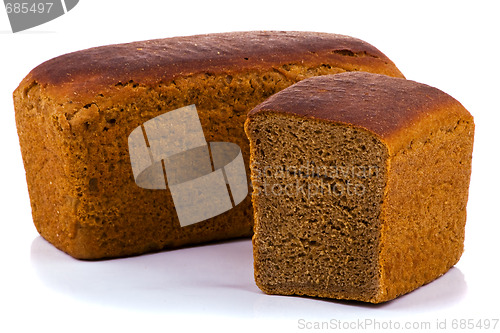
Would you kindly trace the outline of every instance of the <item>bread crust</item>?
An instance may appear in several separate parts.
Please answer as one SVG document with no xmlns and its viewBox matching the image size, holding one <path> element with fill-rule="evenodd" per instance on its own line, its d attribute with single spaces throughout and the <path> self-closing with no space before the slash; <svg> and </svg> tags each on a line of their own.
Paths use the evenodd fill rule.
<svg viewBox="0 0 500 333">
<path fill-rule="evenodd" d="M 332 66 L 349 64 L 348 70 L 356 71 L 370 69 L 389 76 L 404 77 L 389 58 L 373 46 L 359 39 L 337 34 L 310 32 L 280 31 L 251 31 L 245 32 L 219 33 L 151 40 L 97 47 L 62 55 L 43 63 L 31 71 L 20 86 L 27 85 L 31 80 L 47 87 L 51 93 L 87 95 L 95 93 L 110 85 L 132 81 L 139 84 L 151 85 L 198 73 L 210 73 L 239 72 L 272 67 L 277 64 L 288 63 L 314 64 L 326 63 Z"/>
<path fill-rule="evenodd" d="M 340 123 L 363 128 L 375 134 L 388 143 L 393 154 L 411 141 L 414 131 L 409 136 L 407 130 L 421 120 L 425 122 L 420 128 L 427 131 L 441 125 L 442 118 L 456 118 L 472 120 L 472 116 L 459 102 L 449 95 L 433 87 L 410 80 L 393 78 L 382 75 L 360 72 L 349 72 L 306 79 L 271 97 L 249 112 L 248 116 L 249 120 L 256 114 L 268 111 L 288 113 L 302 117 L 311 118 Z M 356 97 L 361 95 L 365 96 L 362 100 Z M 444 110 L 436 113 L 435 110 Z"/>
</svg>

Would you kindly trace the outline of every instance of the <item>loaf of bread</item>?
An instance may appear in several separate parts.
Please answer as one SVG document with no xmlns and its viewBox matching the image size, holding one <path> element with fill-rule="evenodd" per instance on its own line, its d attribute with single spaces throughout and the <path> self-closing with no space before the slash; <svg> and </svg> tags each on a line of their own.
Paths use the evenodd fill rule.
<svg viewBox="0 0 500 333">
<path fill-rule="evenodd" d="M 194 121 L 176 132 L 196 131 L 196 141 L 183 148 L 201 149 L 205 155 L 214 142 L 228 142 L 240 146 L 244 163 L 248 166 L 249 150 L 243 126 L 248 111 L 271 95 L 307 77 L 351 71 L 365 71 L 400 77 L 401 73 L 389 59 L 374 47 L 358 39 L 333 34 L 300 32 L 237 32 L 172 38 L 93 48 L 64 55 L 48 61 L 33 69 L 20 84 L 14 93 L 16 120 L 35 226 L 43 237 L 58 248 L 77 258 L 94 259 L 134 255 L 166 248 L 236 237 L 252 235 L 253 220 L 250 196 L 246 196 L 249 186 L 239 192 L 238 200 L 224 202 L 234 209 L 199 214 L 186 220 L 189 225 L 181 226 L 169 186 L 147 185 L 140 173 L 152 171 L 150 176 L 163 177 L 164 161 L 162 156 L 150 161 L 151 168 L 140 160 L 151 151 L 152 134 L 165 133 L 173 129 L 168 111 L 181 109 Z M 163 154 L 181 151 L 173 149 L 161 139 L 157 142 Z M 239 169 L 242 162 L 234 150 L 234 162 Z M 180 203 L 186 195 L 177 197 Z M 227 169 L 222 179 L 227 180 Z M 183 139 L 176 134 L 173 139 Z M 218 190 L 228 191 L 224 186 Z M 217 214 L 204 220 L 199 219 Z"/>
<path fill-rule="evenodd" d="M 245 128 L 250 141 L 251 178 L 253 186 L 252 198 L 255 216 L 254 259 L 256 284 L 267 294 L 304 295 L 380 303 L 409 292 L 439 277 L 457 262 L 462 254 L 474 131 L 473 118 L 459 102 L 438 89 L 412 81 L 369 73 L 353 72 L 306 79 L 272 96 L 249 113 Z"/>
</svg>

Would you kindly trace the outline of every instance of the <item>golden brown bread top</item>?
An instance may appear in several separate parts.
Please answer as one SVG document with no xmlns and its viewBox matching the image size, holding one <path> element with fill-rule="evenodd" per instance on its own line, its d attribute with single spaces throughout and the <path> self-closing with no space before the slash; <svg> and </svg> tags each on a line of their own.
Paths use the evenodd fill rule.
<svg viewBox="0 0 500 333">
<path fill-rule="evenodd" d="M 351 72 L 338 74 L 314 77 L 303 80 L 275 94 L 249 112 L 247 121 L 251 121 L 255 115 L 269 111 L 289 114 L 300 117 L 346 124 L 362 128 L 371 132 L 378 136 L 389 145 L 390 152 L 394 153 L 424 132 L 428 133 L 442 128 L 460 120 L 473 122 L 472 117 L 466 109 L 454 98 L 436 88 L 413 81 L 376 74 L 361 72 Z"/>
<path fill-rule="evenodd" d="M 358 39 L 346 36 L 326 33 L 303 32 L 252 31 L 212 34 L 169 38 L 98 47 L 71 53 L 54 58 L 33 69 L 20 86 L 36 82 L 56 94 L 95 94 L 107 86 L 133 81 L 135 83 L 149 85 L 170 81 L 178 76 L 186 76 L 202 72 L 211 73 L 223 73 L 227 71 L 243 71 L 253 69 L 264 69 L 280 63 L 323 63 L 348 65 L 347 70 L 362 70 L 366 67 L 380 67 L 380 72 L 388 75 L 404 77 L 387 57 L 372 45 Z"/>
</svg>

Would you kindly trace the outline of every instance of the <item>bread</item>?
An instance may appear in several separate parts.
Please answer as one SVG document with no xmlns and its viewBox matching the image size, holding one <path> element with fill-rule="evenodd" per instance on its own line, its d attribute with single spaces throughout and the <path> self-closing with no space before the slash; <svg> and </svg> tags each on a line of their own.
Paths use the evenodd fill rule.
<svg viewBox="0 0 500 333">
<path fill-rule="evenodd" d="M 304 295 L 379 303 L 409 292 L 439 277 L 457 262 L 462 255 L 474 130 L 473 118 L 459 102 L 438 89 L 412 81 L 373 74 L 352 72 L 306 79 L 272 96 L 249 113 L 245 128 L 250 141 L 252 197 L 255 214 L 255 233 L 253 237 L 255 273 L 256 284 L 265 292 L 271 294 Z"/>
<path fill-rule="evenodd" d="M 41 235 L 58 248 L 77 258 L 94 259 L 126 256 L 202 242 L 252 235 L 253 222 L 250 195 L 236 207 L 212 218 L 184 227 L 180 225 L 169 190 L 147 189 L 136 185 L 129 154 L 128 139 L 134 129 L 143 127 L 145 123 L 169 111 L 195 104 L 207 143 L 219 141 L 234 143 L 240 147 L 244 161 L 248 165 L 249 149 L 243 126 L 248 111 L 274 93 L 306 77 L 350 71 L 367 71 L 401 77 L 401 73 L 389 59 L 374 47 L 355 38 L 325 33 L 291 32 L 238 32 L 172 38 L 98 47 L 64 55 L 48 61 L 33 69 L 20 84 L 14 93 L 16 120 L 35 226 Z"/>
</svg>

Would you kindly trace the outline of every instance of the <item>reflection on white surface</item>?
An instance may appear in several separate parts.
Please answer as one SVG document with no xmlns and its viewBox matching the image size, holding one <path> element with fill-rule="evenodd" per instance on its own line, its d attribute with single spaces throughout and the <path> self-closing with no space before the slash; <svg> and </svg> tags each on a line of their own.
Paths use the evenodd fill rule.
<svg viewBox="0 0 500 333">
<path fill-rule="evenodd" d="M 32 243 L 31 252 L 31 261 L 41 281 L 50 288 L 71 297 L 102 305 L 152 312 L 220 314 L 239 317 L 276 317 L 293 319 L 304 318 L 360 317 L 388 315 L 404 312 L 411 314 L 434 311 L 451 307 L 461 301 L 467 289 L 463 274 L 458 268 L 453 268 L 445 275 L 433 282 L 393 301 L 379 305 L 302 297 L 264 295 L 256 286 L 253 277 L 253 263 L 251 241 L 246 239 L 175 250 L 129 258 L 100 261 L 82 261 L 74 259 L 58 250 L 38 236 Z"/>
</svg>

